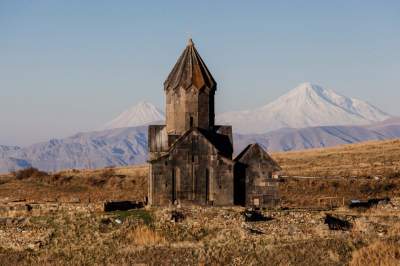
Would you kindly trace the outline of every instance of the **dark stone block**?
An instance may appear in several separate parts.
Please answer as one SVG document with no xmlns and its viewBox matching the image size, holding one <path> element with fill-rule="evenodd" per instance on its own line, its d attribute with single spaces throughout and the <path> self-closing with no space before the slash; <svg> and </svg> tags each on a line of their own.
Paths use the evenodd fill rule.
<svg viewBox="0 0 400 266">
<path fill-rule="evenodd" d="M 347 231 L 351 229 L 352 228 L 352 224 L 349 221 L 340 219 L 329 214 L 327 214 L 325 220 L 325 224 L 328 224 L 329 229 L 332 230 L 338 230 Z"/>
<path fill-rule="evenodd" d="M 139 209 L 144 207 L 144 204 L 141 202 L 123 201 L 110 201 L 104 203 L 104 210 L 105 212 L 120 211 L 124 211 L 134 209 Z"/>
</svg>

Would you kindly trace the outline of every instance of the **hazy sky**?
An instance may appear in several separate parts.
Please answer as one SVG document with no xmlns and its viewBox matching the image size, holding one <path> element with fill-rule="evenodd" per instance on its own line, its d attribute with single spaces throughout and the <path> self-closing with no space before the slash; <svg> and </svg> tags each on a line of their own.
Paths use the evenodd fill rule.
<svg viewBox="0 0 400 266">
<path fill-rule="evenodd" d="M 30 1 L 0 0 L 0 144 L 11 145 L 25 145 L 55 137 L 64 137 L 78 132 L 96 129 L 128 107 L 142 100 L 150 101 L 163 108 L 163 82 L 185 46 L 189 35 L 193 38 L 199 51 L 218 83 L 217 111 L 244 109 L 263 105 L 305 81 L 309 81 L 335 90 L 344 95 L 366 100 L 392 114 L 400 115 L 400 1 L 203 1 Z"/>
</svg>

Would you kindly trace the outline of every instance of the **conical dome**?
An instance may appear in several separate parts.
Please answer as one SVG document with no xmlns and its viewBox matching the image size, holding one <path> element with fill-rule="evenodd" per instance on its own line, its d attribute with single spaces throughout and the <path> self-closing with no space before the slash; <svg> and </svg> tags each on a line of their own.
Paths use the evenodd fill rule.
<svg viewBox="0 0 400 266">
<path fill-rule="evenodd" d="M 184 89 L 187 89 L 192 86 L 192 85 L 198 89 L 202 89 L 203 87 L 207 87 L 210 89 L 216 89 L 216 83 L 204 62 L 197 51 L 193 43 L 192 39 L 189 39 L 188 44 L 172 70 L 168 77 L 164 83 L 164 90 L 175 89 L 181 87 Z"/>
</svg>

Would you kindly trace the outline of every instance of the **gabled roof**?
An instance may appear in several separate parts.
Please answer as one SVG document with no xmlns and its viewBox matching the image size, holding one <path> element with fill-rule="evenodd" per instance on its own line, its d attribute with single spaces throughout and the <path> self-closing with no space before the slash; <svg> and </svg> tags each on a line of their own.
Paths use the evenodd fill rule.
<svg viewBox="0 0 400 266">
<path fill-rule="evenodd" d="M 233 149 L 232 145 L 228 136 L 220 135 L 222 134 L 212 133 L 207 131 L 199 128 L 194 127 L 187 131 L 174 142 L 166 153 L 155 160 L 157 160 L 167 156 L 182 142 L 191 134 L 194 132 L 196 132 L 205 138 L 211 145 L 215 147 L 219 154 L 223 157 L 232 161 L 230 157 L 233 151 Z"/>
<path fill-rule="evenodd" d="M 197 51 L 191 38 L 188 43 L 188 44 L 167 78 L 164 83 L 164 89 L 174 89 L 180 87 L 187 89 L 192 86 L 192 85 L 198 89 L 200 89 L 205 86 L 211 89 L 216 89 L 216 83 L 204 62 Z"/>
<path fill-rule="evenodd" d="M 252 158 L 254 156 L 258 156 L 262 159 L 269 162 L 272 166 L 277 171 L 281 170 L 281 168 L 270 156 L 258 143 L 254 143 L 247 146 L 234 160 L 235 162 L 239 162 L 245 164 L 249 162 Z"/>
</svg>

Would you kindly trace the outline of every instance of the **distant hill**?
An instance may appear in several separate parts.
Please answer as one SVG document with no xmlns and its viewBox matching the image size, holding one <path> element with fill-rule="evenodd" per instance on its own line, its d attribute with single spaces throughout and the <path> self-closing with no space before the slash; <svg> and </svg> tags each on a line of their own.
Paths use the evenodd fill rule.
<svg viewBox="0 0 400 266">
<path fill-rule="evenodd" d="M 300 151 L 273 153 L 272 157 L 280 164 L 283 169 L 284 174 L 292 176 L 331 177 L 400 177 L 400 139 L 394 140 L 372 141 L 348 145 L 342 145 L 328 148 L 312 149 Z"/>
<path fill-rule="evenodd" d="M 2 146 L 0 150 L 0 172 L 6 172 L 26 167 L 31 165 L 42 170 L 49 171 L 55 171 L 63 169 L 80 168 L 100 168 L 108 166 L 118 166 L 144 163 L 147 157 L 147 126 L 127 128 L 117 129 L 85 133 L 80 133 L 64 139 L 54 139 L 47 142 L 40 143 L 24 148 Z"/>
<path fill-rule="evenodd" d="M 108 166 L 121 166 L 145 163 L 147 159 L 147 126 L 123 128 L 93 132 L 82 133 L 63 139 L 54 139 L 47 142 L 39 143 L 25 148 L 0 146 L 0 172 L 6 172 L 27 167 L 31 165 L 45 171 L 56 171 L 61 169 L 78 168 L 100 168 Z M 239 134 L 234 134 L 234 145 L 236 154 L 249 144 L 257 142 L 269 151 L 289 151 L 332 146 L 355 143 L 371 140 L 380 140 L 396 138 L 400 138 L 400 124 L 394 119 L 389 121 L 367 126 L 338 126 L 314 127 L 299 129 L 282 129 L 264 134 L 251 134 L 247 135 Z"/>
</svg>

